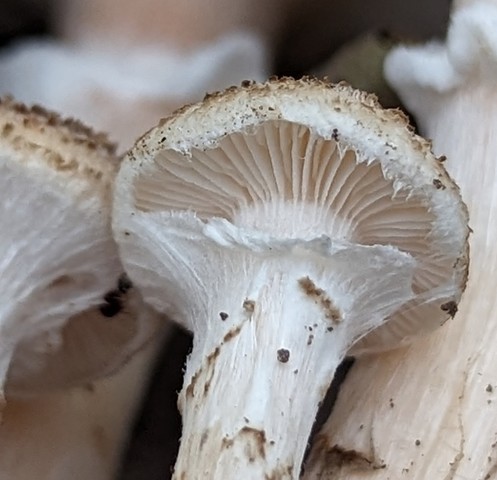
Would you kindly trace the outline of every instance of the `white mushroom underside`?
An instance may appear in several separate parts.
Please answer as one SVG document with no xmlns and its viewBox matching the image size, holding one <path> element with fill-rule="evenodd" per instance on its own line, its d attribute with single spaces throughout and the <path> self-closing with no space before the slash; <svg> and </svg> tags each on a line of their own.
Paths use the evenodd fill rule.
<svg viewBox="0 0 497 480">
<path fill-rule="evenodd" d="M 429 195 L 421 190 L 394 189 L 392 180 L 386 180 L 380 163 L 375 157 L 359 163 L 366 154 L 357 155 L 352 148 L 341 143 L 339 138 L 327 140 L 302 125 L 285 121 L 270 121 L 254 129 L 251 135 L 237 133 L 223 137 L 216 147 L 204 151 L 193 150 L 190 158 L 170 150 L 161 152 L 156 158 L 152 175 L 145 166 L 134 183 L 135 207 L 141 212 L 170 211 L 192 211 L 204 220 L 214 217 L 226 219 L 238 228 L 260 232 L 276 240 L 289 239 L 308 241 L 324 236 L 334 241 L 343 241 L 363 245 L 391 245 L 412 255 L 417 262 L 412 288 L 417 296 L 394 315 L 392 320 L 359 342 L 359 350 L 371 343 L 380 348 L 391 346 L 430 326 L 434 329 L 447 318 L 447 312 L 440 307 L 452 299 L 447 292 L 453 292 L 452 275 L 454 264 L 452 252 L 445 256 L 441 253 L 444 239 L 439 239 L 434 226 L 436 222 Z"/>
<path fill-rule="evenodd" d="M 32 166 L 32 174 L 27 174 L 18 163 L 11 161 L 11 152 L 0 155 L 0 189 L 6 197 L 0 205 L 0 221 L 4 227 L 0 240 L 0 343 L 2 354 L 0 360 L 2 376 L 7 375 L 6 392 L 12 395 L 27 391 L 42 390 L 84 382 L 109 373 L 121 365 L 150 335 L 156 324 L 155 317 L 139 322 L 136 318 L 135 303 L 123 298 L 124 309 L 110 319 L 100 313 L 99 306 L 105 303 L 103 297 L 105 293 L 116 288 L 116 282 L 122 270 L 105 211 L 96 212 L 95 200 L 82 201 L 79 207 L 54 183 L 43 184 L 41 180 L 47 173 Z"/>
<path fill-rule="evenodd" d="M 29 336 L 42 325 L 47 330 L 60 327 L 63 320 L 101 302 L 102 293 L 111 288 L 120 272 L 120 266 L 104 213 L 91 212 L 96 206 L 90 202 L 77 206 L 52 184 L 44 185 L 36 177 L 43 174 L 34 168 L 30 179 L 13 161 L 9 166 L 0 155 L 0 189 L 6 198 L 0 206 L 0 219 L 5 228 L 0 238 L 0 264 L 1 278 L 0 303 L 1 333 L 12 340 Z M 102 265 L 101 258 L 109 258 L 108 264 Z"/>
<path fill-rule="evenodd" d="M 71 317 L 61 329 L 53 330 L 44 330 L 32 336 L 23 338 L 14 351 L 13 360 L 7 375 L 7 394 L 22 394 L 26 392 L 45 391 L 75 385 L 81 385 L 94 379 L 113 374 L 125 363 L 152 337 L 153 333 L 160 334 L 159 326 L 162 319 L 141 303 L 140 297 L 135 290 L 122 297 L 122 304 L 116 314 L 110 317 L 102 316 L 101 307 L 94 307 Z"/>
</svg>

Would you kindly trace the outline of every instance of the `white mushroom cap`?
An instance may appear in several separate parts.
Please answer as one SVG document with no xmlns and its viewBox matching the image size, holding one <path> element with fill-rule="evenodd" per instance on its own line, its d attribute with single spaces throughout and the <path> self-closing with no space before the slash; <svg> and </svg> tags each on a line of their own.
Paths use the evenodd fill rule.
<svg viewBox="0 0 497 480">
<path fill-rule="evenodd" d="M 112 183 L 119 164 L 112 145 L 102 136 L 72 120 L 62 120 L 56 115 L 37 107 L 29 109 L 8 99 L 0 101 L 0 191 L 3 197 L 0 207 L 0 300 L 0 367 L 2 380 L 8 375 L 7 387 L 10 392 L 29 391 L 31 387 L 44 389 L 87 380 L 107 374 L 125 361 L 130 354 L 153 333 L 157 319 L 145 319 L 137 314 L 137 308 L 141 308 L 141 299 L 121 277 L 122 269 L 111 234 L 110 223 Z"/>
<path fill-rule="evenodd" d="M 356 352 L 387 348 L 409 340 L 415 335 L 432 330 L 454 315 L 466 281 L 468 264 L 467 213 L 458 190 L 431 151 L 429 143 L 414 135 L 401 112 L 382 110 L 375 98 L 343 85 L 335 86 L 309 79 L 300 80 L 285 79 L 260 85 L 250 84 L 206 97 L 203 103 L 185 107 L 167 118 L 138 141 L 121 168 L 116 185 L 114 228 L 126 269 L 140 286 L 145 298 L 156 308 L 184 322 L 182 306 L 203 293 L 178 280 L 186 269 L 195 280 L 195 270 L 203 258 L 184 253 L 177 232 L 181 225 L 189 225 L 190 240 L 213 238 L 219 243 L 278 250 L 285 241 L 309 243 L 321 239 L 365 246 L 379 245 L 393 247 L 412 256 L 416 263 L 412 285 L 414 296 L 383 325 L 356 344 Z"/>
</svg>

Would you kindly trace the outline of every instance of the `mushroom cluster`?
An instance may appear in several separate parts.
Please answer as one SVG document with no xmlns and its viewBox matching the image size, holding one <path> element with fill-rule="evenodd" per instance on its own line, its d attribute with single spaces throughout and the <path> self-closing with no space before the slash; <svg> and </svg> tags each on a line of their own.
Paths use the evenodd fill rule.
<svg viewBox="0 0 497 480">
<path fill-rule="evenodd" d="M 455 314 L 466 281 L 468 264 L 468 239 L 467 212 L 458 190 L 426 142 L 412 133 L 403 115 L 382 109 L 374 98 L 343 85 L 333 86 L 319 81 L 283 79 L 260 84 L 250 84 L 206 97 L 201 103 L 180 109 L 138 140 L 121 166 L 115 185 L 113 227 L 125 270 L 148 303 L 194 333 L 194 346 L 187 363 L 179 404 L 183 419 L 183 435 L 173 478 L 209 479 L 220 478 L 298 478 L 315 415 L 340 362 L 352 348 L 358 353 L 381 350 L 407 342 L 420 333 L 434 330 Z"/>
<path fill-rule="evenodd" d="M 0 478 L 20 480 L 107 480 L 114 476 L 119 455 L 168 317 L 194 334 L 194 345 L 187 362 L 179 403 L 183 419 L 183 431 L 174 479 L 232 479 L 362 478 L 366 466 L 376 478 L 393 477 L 430 478 L 444 471 L 444 477 L 491 478 L 495 475 L 493 415 L 488 414 L 495 385 L 491 372 L 497 356 L 479 354 L 480 345 L 493 352 L 493 296 L 478 292 L 477 283 L 492 285 L 497 261 L 486 252 L 493 239 L 492 221 L 493 143 L 497 15 L 494 0 L 454 0 L 455 14 L 446 44 L 396 51 L 387 60 L 387 77 L 440 153 L 452 158 L 451 171 L 468 199 L 476 234 L 470 299 L 458 305 L 468 276 L 468 214 L 457 187 L 429 143 L 414 134 L 401 112 L 383 110 L 374 97 L 347 87 L 309 79 L 276 79 L 260 85 L 248 82 L 178 110 L 140 138 L 122 161 L 106 137 L 39 107 L 27 108 L 5 97 L 0 102 L 0 274 Z M 200 0 L 185 3 L 174 0 L 70 0 L 60 3 L 56 40 L 25 41 L 0 55 L 0 94 L 9 93 L 28 103 L 36 102 L 77 117 L 116 137 L 122 149 L 172 108 L 199 98 L 199 93 L 248 78 L 265 78 L 270 48 L 280 34 L 294 0 L 219 0 L 217 8 Z M 334 414 L 316 440 L 310 436 L 316 415 L 339 365 L 348 353 L 361 357 L 340 394 Z M 362 52 L 368 67 L 355 78 L 384 81 L 379 66 L 387 50 L 367 37 L 334 59 L 328 68 L 342 79 L 350 57 Z M 422 342 L 423 358 L 413 348 L 381 356 L 364 356 L 404 345 L 446 323 L 459 310 L 467 320 L 449 325 Z M 423 384 L 439 407 L 428 414 L 418 394 Z M 421 456 L 430 449 L 437 456 L 411 471 L 413 448 Z M 479 122 L 465 123 L 474 101 L 482 106 Z M 454 348 L 465 358 L 446 366 Z M 377 444 L 376 432 L 388 428 L 387 440 Z M 23 461 L 46 442 L 33 463 Z M 480 170 L 472 160 L 477 157 L 490 160 Z M 481 460 L 465 454 L 468 449 L 481 453 Z M 125 363 L 128 369 L 106 382 Z M 313 448 L 305 469 L 303 463 L 307 449 Z"/>
</svg>

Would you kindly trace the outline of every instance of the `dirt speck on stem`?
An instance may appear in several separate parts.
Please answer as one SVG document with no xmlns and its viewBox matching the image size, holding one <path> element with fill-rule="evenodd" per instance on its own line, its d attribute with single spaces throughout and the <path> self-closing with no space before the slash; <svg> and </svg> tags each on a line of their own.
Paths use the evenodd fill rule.
<svg viewBox="0 0 497 480">
<path fill-rule="evenodd" d="M 280 348 L 282 349 L 277 350 L 277 357 L 278 361 L 282 363 L 286 363 L 289 361 L 290 355 L 290 351 L 284 348 Z"/>
</svg>

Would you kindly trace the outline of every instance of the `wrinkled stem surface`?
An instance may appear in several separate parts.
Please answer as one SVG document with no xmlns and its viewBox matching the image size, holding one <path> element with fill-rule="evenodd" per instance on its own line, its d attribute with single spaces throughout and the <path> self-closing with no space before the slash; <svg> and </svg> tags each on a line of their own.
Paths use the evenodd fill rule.
<svg viewBox="0 0 497 480">
<path fill-rule="evenodd" d="M 236 278 L 231 279 L 231 288 L 217 291 L 209 300 L 207 328 L 196 334 L 194 348 L 187 365 L 184 385 L 179 402 L 183 417 L 182 441 L 175 471 L 174 479 L 227 479 L 231 478 L 298 479 L 304 454 L 317 411 L 332 379 L 336 368 L 355 339 L 383 321 L 386 312 L 404 302 L 409 295 L 410 277 L 402 267 L 403 276 L 387 275 L 388 280 L 376 280 L 369 293 L 372 302 L 362 297 L 363 286 L 355 291 L 349 290 L 361 263 L 367 278 L 369 268 L 356 252 L 356 259 L 346 255 L 334 260 L 335 270 L 306 260 L 268 259 L 253 270 L 253 277 L 239 284 Z M 383 302 L 384 289 L 392 294 L 393 301 Z M 353 272 L 345 273 L 348 265 Z"/>
<path fill-rule="evenodd" d="M 258 296 L 245 300 L 237 311 L 217 312 L 217 315 L 228 316 L 225 321 L 228 328 L 221 341 L 203 360 L 199 368 L 194 351 L 187 368 L 185 385 L 180 399 L 184 422 L 183 439 L 174 478 L 202 479 L 227 478 L 297 478 L 310 431 L 318 408 L 343 353 L 344 343 L 336 325 L 325 320 L 312 301 L 298 305 L 290 299 L 271 301 L 271 295 L 286 287 L 282 275 L 261 291 Z"/>
</svg>

